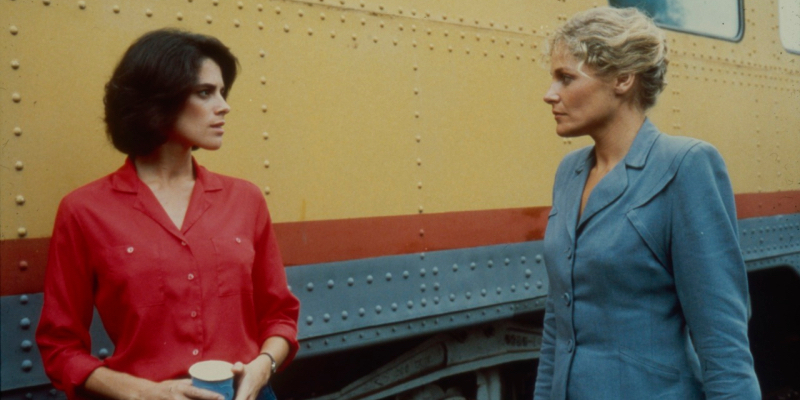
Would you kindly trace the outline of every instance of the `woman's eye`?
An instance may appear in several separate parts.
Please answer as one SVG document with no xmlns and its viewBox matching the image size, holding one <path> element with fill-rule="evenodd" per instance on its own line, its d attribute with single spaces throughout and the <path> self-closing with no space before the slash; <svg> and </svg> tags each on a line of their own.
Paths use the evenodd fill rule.
<svg viewBox="0 0 800 400">
<path fill-rule="evenodd" d="M 568 75 L 564 75 L 563 77 L 562 75 L 562 81 L 564 84 L 568 84 L 572 82 L 574 79 L 573 77 Z"/>
<path fill-rule="evenodd" d="M 210 95 L 210 91 L 206 89 L 196 92 L 202 97 L 206 97 Z"/>
</svg>

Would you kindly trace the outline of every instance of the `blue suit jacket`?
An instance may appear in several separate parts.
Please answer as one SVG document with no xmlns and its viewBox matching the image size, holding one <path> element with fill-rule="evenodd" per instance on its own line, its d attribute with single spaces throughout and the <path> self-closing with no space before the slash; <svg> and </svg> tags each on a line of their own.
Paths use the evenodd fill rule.
<svg viewBox="0 0 800 400">
<path fill-rule="evenodd" d="M 553 200 L 545 237 L 545 259 L 550 282 L 545 318 L 542 349 L 534 399 L 604 400 L 609 399 L 761 399 L 747 337 L 747 276 L 739 246 L 733 193 L 722 158 L 712 146 L 699 140 L 664 135 L 647 119 L 639 131 L 626 157 L 595 186 L 578 220 L 581 195 L 594 159 L 592 146 L 567 154 L 556 173 Z"/>
</svg>

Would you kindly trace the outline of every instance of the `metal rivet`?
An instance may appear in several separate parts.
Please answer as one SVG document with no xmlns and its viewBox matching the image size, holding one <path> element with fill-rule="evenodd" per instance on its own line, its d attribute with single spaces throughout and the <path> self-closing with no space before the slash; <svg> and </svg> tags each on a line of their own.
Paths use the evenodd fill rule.
<svg viewBox="0 0 800 400">
<path fill-rule="evenodd" d="M 440 287 L 440 284 L 437 282 L 435 282 L 433 287 L 434 287 L 435 292 L 436 291 L 438 291 Z"/>
<path fill-rule="evenodd" d="M 306 286 L 307 291 L 309 291 L 309 292 L 313 291 L 314 287 L 313 283 L 309 282 Z"/>
<path fill-rule="evenodd" d="M 148 17 L 152 17 L 153 13 L 154 12 L 150 9 L 146 9 L 145 14 Z"/>
<path fill-rule="evenodd" d="M 471 292 L 467 292 L 466 291 L 465 296 L 467 299 L 471 299 L 472 295 L 472 293 Z"/>
<path fill-rule="evenodd" d="M 385 277 L 386 281 L 391 281 L 392 279 L 392 274 L 390 273 L 386 273 Z"/>
<path fill-rule="evenodd" d="M 366 312 L 364 308 L 359 308 L 359 316 L 364 316 Z"/>
<path fill-rule="evenodd" d="M 259 51 L 259 54 L 261 58 L 264 58 L 266 55 L 266 51 L 262 49 L 262 50 Z"/>
<path fill-rule="evenodd" d="M 378 314 L 380 314 L 382 311 L 382 307 L 379 305 L 378 304 L 375 308 L 375 312 Z"/>
<path fill-rule="evenodd" d="M 487 262 L 487 266 L 490 268 L 492 268 L 494 264 L 493 261 L 494 260 L 490 260 Z"/>
<path fill-rule="evenodd" d="M 218 6 L 219 2 L 219 0 L 213 0 L 212 3 L 214 6 Z"/>
<path fill-rule="evenodd" d="M 409 300 L 407 303 L 407 307 L 410 309 L 414 308 L 413 307 L 413 301 Z"/>
<path fill-rule="evenodd" d="M 23 170 L 24 166 L 22 162 L 23 161 L 17 161 L 15 164 L 15 168 L 18 172 L 19 171 Z"/>
<path fill-rule="evenodd" d="M 261 85 L 266 84 L 267 80 L 265 76 L 261 76 L 260 79 Z"/>
<path fill-rule="evenodd" d="M 334 288 L 335 284 L 333 280 L 332 279 L 327 282 L 327 287 L 330 289 Z"/>
<path fill-rule="evenodd" d="M 313 320 L 314 320 L 312 316 L 308 316 L 306 319 L 306 323 L 307 325 L 311 325 L 313 324 Z"/>
<path fill-rule="evenodd" d="M 109 352 L 108 349 L 104 348 L 101 348 L 98 353 L 98 355 L 101 360 L 106 358 L 109 356 Z"/>
<path fill-rule="evenodd" d="M 86 8 L 86 4 L 85 1 L 82 0 L 78 2 L 78 4 L 79 8 L 83 10 L 84 9 Z"/>
<path fill-rule="evenodd" d="M 497 287 L 496 292 L 498 295 L 502 293 L 502 289 L 501 287 Z"/>
<path fill-rule="evenodd" d="M 421 299 L 420 303 L 422 307 L 425 307 L 427 304 L 427 300 L 423 298 L 424 299 Z"/>
<path fill-rule="evenodd" d="M 24 196 L 20 195 L 18 195 L 17 197 L 16 195 L 15 201 L 17 205 L 24 205 L 25 201 L 25 200 Z"/>
<path fill-rule="evenodd" d="M 419 234 L 420 236 L 424 236 L 424 229 L 420 229 Z"/>
<path fill-rule="evenodd" d="M 530 283 L 526 282 L 524 283 L 524 287 L 527 291 L 530 287 Z"/>
<path fill-rule="evenodd" d="M 420 276 L 423 277 L 426 275 L 426 270 L 425 268 L 421 268 L 420 271 Z"/>
<path fill-rule="evenodd" d="M 21 319 L 19 324 L 22 329 L 29 329 L 31 325 L 31 322 L 29 318 L 26 317 Z"/>
<path fill-rule="evenodd" d="M 118 5 L 114 5 L 112 9 L 114 13 L 117 13 L 117 15 L 120 11 L 120 7 Z"/>
<path fill-rule="evenodd" d="M 19 237 L 23 237 L 27 236 L 27 229 L 24 227 L 19 227 L 17 231 L 17 233 Z"/>
<path fill-rule="evenodd" d="M 16 92 L 15 91 L 12 95 L 12 100 L 17 103 L 18 103 L 21 101 L 21 97 L 20 93 Z"/>
<path fill-rule="evenodd" d="M 21 347 L 23 351 L 30 351 L 33 347 L 33 343 L 29 340 L 23 340 L 21 344 Z"/>
<path fill-rule="evenodd" d="M 457 264 L 453 264 L 452 268 L 453 272 L 457 272 L 459 268 Z"/>
<path fill-rule="evenodd" d="M 543 282 L 541 281 L 537 281 L 536 283 L 537 289 L 541 289 L 543 286 Z"/>
<path fill-rule="evenodd" d="M 526 269 L 525 272 L 525 274 L 526 278 L 530 278 L 532 274 L 532 271 L 530 269 Z"/>
<path fill-rule="evenodd" d="M 268 108 L 266 104 L 262 104 L 261 109 L 263 113 L 266 113 L 268 110 Z"/>
<path fill-rule="evenodd" d="M 263 30 L 265 25 L 264 24 L 262 21 L 258 21 L 257 25 L 259 30 Z"/>
<path fill-rule="evenodd" d="M 371 284 L 373 281 L 373 277 L 372 275 L 368 275 L 366 280 L 368 284 Z"/>
<path fill-rule="evenodd" d="M 308 28 L 307 33 L 310 36 L 314 35 L 313 34 L 313 30 L 312 28 Z"/>
<path fill-rule="evenodd" d="M 486 289 L 481 289 L 481 296 L 485 297 L 487 294 L 487 293 Z"/>
<path fill-rule="evenodd" d="M 504 265 L 508 265 L 510 264 L 510 260 L 509 258 L 505 258 L 504 263 L 506 264 Z"/>
<path fill-rule="evenodd" d="M 455 294 L 451 294 L 450 293 L 449 298 L 451 302 L 455 301 L 456 297 Z"/>
<path fill-rule="evenodd" d="M 268 195 L 271 193 L 271 190 L 269 186 L 268 186 L 264 188 L 264 192 L 267 196 Z"/>
<path fill-rule="evenodd" d="M 17 69 L 20 67 L 20 63 L 19 60 L 15 59 L 11 61 L 11 67 L 16 70 Z"/>
<path fill-rule="evenodd" d="M 211 24 L 213 22 L 213 18 L 209 15 L 207 15 L 205 19 L 208 24 Z"/>
<path fill-rule="evenodd" d="M 526 262 L 526 257 L 524 256 L 523 255 L 520 259 L 521 264 L 525 264 Z"/>
<path fill-rule="evenodd" d="M 9 28 L 10 33 L 13 35 L 17 35 L 19 31 L 17 27 L 15 25 L 11 25 Z"/>
<path fill-rule="evenodd" d="M 353 286 L 355 282 L 355 280 L 351 277 L 349 278 L 348 278 L 347 282 L 348 286 Z"/>
<path fill-rule="evenodd" d="M 269 168 L 270 167 L 270 163 L 269 160 L 265 160 L 264 162 L 264 166 L 265 168 Z"/>
<path fill-rule="evenodd" d="M 237 2 L 237 6 L 240 10 L 243 9 L 244 5 L 242 1 L 238 1 L 240 2 Z"/>
<path fill-rule="evenodd" d="M 349 317 L 349 315 L 347 311 L 343 311 L 341 314 L 342 319 L 345 320 Z"/>
<path fill-rule="evenodd" d="M 421 292 L 425 292 L 427 287 L 426 288 L 426 283 L 425 285 L 424 283 L 420 285 L 420 288 Z"/>
<path fill-rule="evenodd" d="M 241 22 L 237 19 L 236 19 L 232 22 L 234 22 L 234 26 L 238 28 L 239 26 L 240 28 Z"/>
<path fill-rule="evenodd" d="M 25 260 L 21 260 L 18 265 L 19 269 L 23 271 L 27 270 L 29 266 L 28 262 Z"/>
<path fill-rule="evenodd" d="M 19 127 L 15 127 L 13 130 L 14 135 L 17 136 L 21 136 L 22 134 L 22 129 Z"/>
<path fill-rule="evenodd" d="M 470 264 L 470 268 L 471 270 L 475 270 L 476 268 L 476 264 L 475 262 L 471 262 Z"/>
<path fill-rule="evenodd" d="M 516 287 L 515 285 L 511 285 L 510 290 L 511 288 L 511 292 L 516 292 Z"/>
<path fill-rule="evenodd" d="M 29 300 L 29 299 L 28 295 L 21 295 L 19 300 L 22 305 L 24 305 L 28 304 Z"/>
<path fill-rule="evenodd" d="M 183 14 L 180 12 L 179 11 L 176 15 L 176 19 L 179 21 L 182 21 L 183 19 Z"/>
<path fill-rule="evenodd" d="M 331 316 L 327 313 L 323 315 L 323 318 L 324 322 L 329 322 L 331 317 L 329 317 Z"/>
<path fill-rule="evenodd" d="M 21 365 L 21 367 L 23 371 L 28 372 L 32 370 L 33 364 L 30 360 L 24 360 Z"/>
</svg>

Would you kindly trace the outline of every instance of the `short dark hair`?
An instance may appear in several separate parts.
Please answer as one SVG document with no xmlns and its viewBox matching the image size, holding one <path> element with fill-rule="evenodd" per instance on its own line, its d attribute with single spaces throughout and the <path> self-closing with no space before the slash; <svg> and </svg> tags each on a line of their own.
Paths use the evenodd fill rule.
<svg viewBox="0 0 800 400">
<path fill-rule="evenodd" d="M 225 88 L 224 97 L 229 93 L 237 74 L 238 61 L 226 46 L 214 37 L 172 29 L 162 29 L 145 33 L 130 46 L 120 61 L 105 88 L 105 120 L 108 137 L 118 150 L 130 156 L 147 155 L 166 142 L 168 131 L 172 128 L 192 89 L 197 83 L 199 71 L 204 60 L 211 59 L 220 67 Z"/>
</svg>

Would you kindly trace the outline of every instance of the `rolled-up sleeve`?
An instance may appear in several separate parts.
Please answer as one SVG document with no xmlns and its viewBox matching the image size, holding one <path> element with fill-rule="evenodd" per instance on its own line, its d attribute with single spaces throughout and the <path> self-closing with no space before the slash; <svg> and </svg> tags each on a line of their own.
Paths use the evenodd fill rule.
<svg viewBox="0 0 800 400">
<path fill-rule="evenodd" d="M 295 356 L 299 348 L 297 337 L 297 322 L 299 315 L 299 300 L 289 291 L 286 275 L 268 209 L 265 204 L 259 213 L 258 223 L 262 228 L 256 243 L 256 253 L 253 271 L 254 296 L 259 334 L 259 339 L 262 344 L 268 337 L 279 336 L 289 341 L 290 353 L 280 367 L 285 368 Z"/>
<path fill-rule="evenodd" d="M 66 198 L 59 207 L 50 246 L 45 280 L 43 309 L 36 334 L 36 340 L 42 356 L 46 373 L 55 387 L 65 392 L 69 398 L 76 398 L 76 390 L 82 386 L 90 374 L 104 362 L 91 355 L 91 341 L 89 330 L 93 313 L 93 284 L 94 280 L 80 226 Z"/>
<path fill-rule="evenodd" d="M 672 183 L 674 196 L 672 200 L 671 255 L 677 293 L 701 363 L 703 385 L 707 399 L 760 399 L 760 390 L 754 371 L 747 333 L 747 301 L 748 291 L 746 270 L 739 246 L 737 222 L 733 192 L 723 160 L 717 151 L 710 145 L 700 142 L 687 153 Z"/>
</svg>

